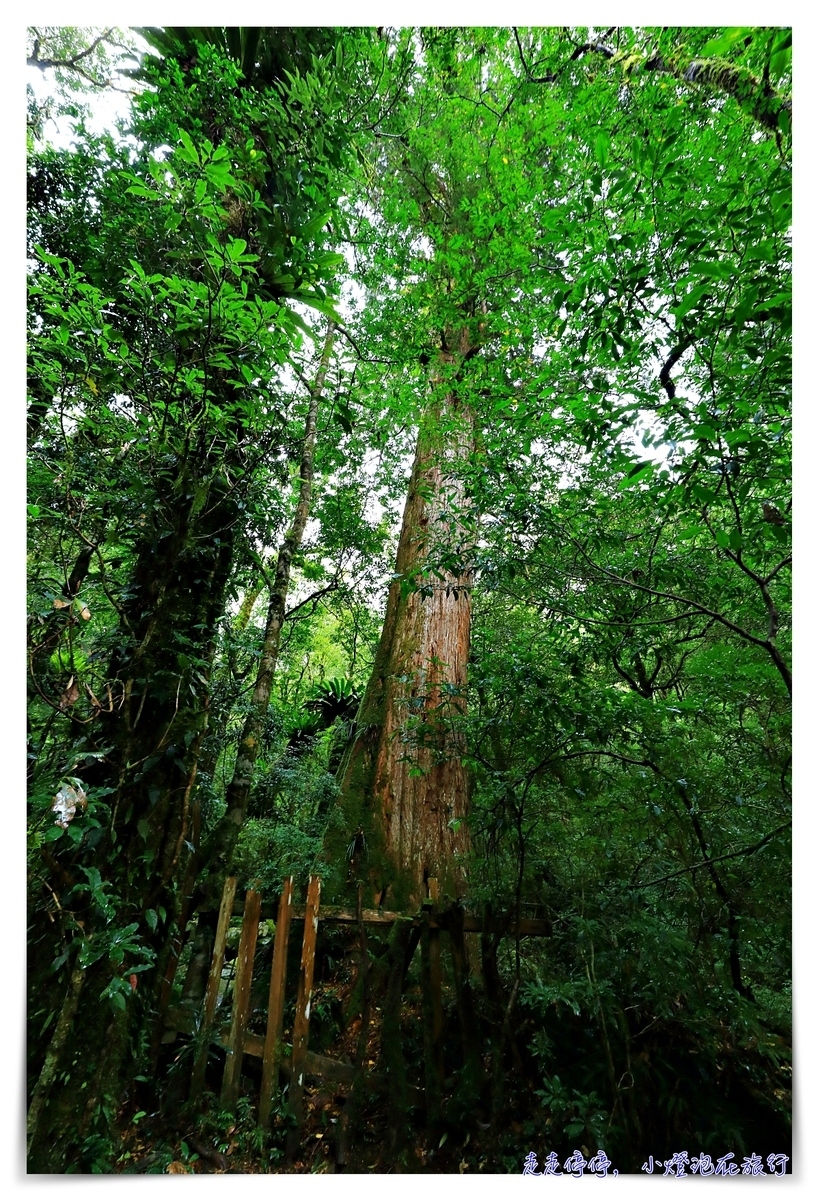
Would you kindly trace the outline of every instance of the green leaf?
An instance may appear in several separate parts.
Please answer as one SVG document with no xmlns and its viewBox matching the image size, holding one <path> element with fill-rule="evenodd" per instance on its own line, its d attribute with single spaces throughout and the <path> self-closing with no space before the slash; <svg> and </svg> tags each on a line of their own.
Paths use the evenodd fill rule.
<svg viewBox="0 0 818 1200">
<path fill-rule="evenodd" d="M 179 135 L 181 147 L 176 149 L 180 157 L 198 166 L 200 163 L 199 155 L 188 132 L 183 128 L 179 128 Z"/>
<path fill-rule="evenodd" d="M 291 297 L 302 302 L 313 308 L 323 315 L 335 321 L 341 321 L 341 318 L 332 301 L 328 298 L 320 297 L 314 292 L 302 289 L 291 293 Z"/>
<path fill-rule="evenodd" d="M 791 66 L 792 52 L 792 31 L 788 29 L 778 31 L 771 44 L 770 63 L 770 73 L 774 76 L 779 76 L 788 72 Z"/>
<path fill-rule="evenodd" d="M 652 475 L 655 468 L 655 464 L 651 462 L 635 464 L 628 473 L 626 477 L 618 483 L 618 489 L 623 490 L 635 486 L 648 480 Z"/>
<path fill-rule="evenodd" d="M 712 285 L 708 284 L 704 284 L 692 288 L 680 305 L 676 306 L 672 311 L 677 321 L 681 320 L 685 315 L 696 307 L 703 299 L 712 294 Z"/>
<path fill-rule="evenodd" d="M 608 159 L 611 138 L 604 130 L 600 130 L 596 137 L 594 144 L 595 154 L 597 160 L 602 168 L 604 169 Z"/>
<path fill-rule="evenodd" d="M 322 271 L 333 270 L 340 266 L 344 265 L 346 260 L 344 254 L 333 252 L 323 252 L 313 257 L 313 265 Z"/>
<path fill-rule="evenodd" d="M 57 256 L 47 252 L 41 246 L 35 246 L 35 252 L 40 260 L 51 265 L 58 267 L 69 261 L 67 258 Z"/>
<path fill-rule="evenodd" d="M 158 196 L 156 191 L 139 182 L 135 182 L 126 189 L 126 194 L 133 194 L 147 199 L 156 200 Z"/>
<path fill-rule="evenodd" d="M 733 27 L 728 29 L 722 34 L 706 43 L 700 53 L 700 57 L 720 57 L 724 55 L 739 43 L 752 36 L 755 31 L 752 27 Z"/>
<path fill-rule="evenodd" d="M 313 218 L 299 229 L 296 236 L 300 239 L 308 242 L 313 240 L 316 236 L 325 226 L 332 216 L 332 212 L 326 212 Z"/>
<path fill-rule="evenodd" d="M 735 276 L 735 266 L 731 261 L 724 259 L 725 260 L 707 261 L 703 261 L 692 264 L 690 270 L 694 273 L 707 276 L 714 279 L 724 280 L 734 278 Z"/>
</svg>

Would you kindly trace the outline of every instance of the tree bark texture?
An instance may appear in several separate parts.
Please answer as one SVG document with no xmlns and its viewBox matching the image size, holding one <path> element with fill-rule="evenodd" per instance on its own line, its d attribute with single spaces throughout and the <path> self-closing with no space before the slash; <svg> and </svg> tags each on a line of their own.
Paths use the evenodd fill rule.
<svg viewBox="0 0 818 1200">
<path fill-rule="evenodd" d="M 463 532 L 456 516 L 465 503 L 464 483 L 457 469 L 471 451 L 473 433 L 470 415 L 460 403 L 450 381 L 469 349 L 466 330 L 457 337 L 457 352 L 441 351 L 432 385 L 436 395 L 420 430 L 382 633 L 372 673 L 357 720 L 357 735 L 342 767 L 339 809 L 330 823 L 323 853 L 336 867 L 346 859 L 352 871 L 367 879 L 369 890 L 383 902 L 385 889 L 390 888 L 390 906 L 417 905 L 426 895 L 426 879 L 436 876 L 453 897 L 465 891 L 464 859 L 469 847 L 467 824 L 468 790 L 459 723 L 464 713 L 471 610 L 471 578 L 464 560 Z M 441 548 L 455 553 L 459 574 L 443 569 L 429 572 Z"/>
</svg>

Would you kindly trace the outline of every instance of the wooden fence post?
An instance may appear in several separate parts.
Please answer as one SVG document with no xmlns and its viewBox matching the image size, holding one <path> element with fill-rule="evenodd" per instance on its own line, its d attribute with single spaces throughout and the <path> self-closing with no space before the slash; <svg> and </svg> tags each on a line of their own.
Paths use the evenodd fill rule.
<svg viewBox="0 0 818 1200">
<path fill-rule="evenodd" d="M 220 907 L 209 976 L 206 991 L 203 1018 L 199 1035 L 201 1040 L 192 1073 L 190 1095 L 192 1100 L 197 1099 L 201 1093 L 204 1082 L 209 1044 L 209 1033 L 214 1018 L 223 964 L 227 933 L 231 917 L 237 883 L 236 877 L 230 876 L 225 880 Z"/>
<path fill-rule="evenodd" d="M 289 1140 L 288 1151 L 291 1156 L 298 1144 L 303 1108 L 303 1085 L 308 1045 L 309 1025 L 320 897 L 320 877 L 310 876 L 305 912 L 304 931 L 297 998 L 292 1039 L 291 1079 L 289 1093 L 290 1107 L 296 1121 L 296 1128 Z"/>
<path fill-rule="evenodd" d="M 286 978 L 286 964 L 292 909 L 293 877 L 289 876 L 284 882 L 278 908 L 271 975 L 268 1008 L 268 1018 L 263 1059 L 263 1069 L 259 1108 L 259 1124 L 263 1130 L 269 1127 L 271 1103 L 278 1091 L 279 1079 L 280 1045 L 282 1036 Z"/>
<path fill-rule="evenodd" d="M 249 1009 L 250 993 L 262 898 L 260 893 L 250 889 L 246 894 L 235 977 L 233 1013 L 227 1049 L 227 1055 L 221 1093 L 221 1103 L 223 1110 L 234 1111 L 238 1099 L 245 1034 Z"/>
</svg>

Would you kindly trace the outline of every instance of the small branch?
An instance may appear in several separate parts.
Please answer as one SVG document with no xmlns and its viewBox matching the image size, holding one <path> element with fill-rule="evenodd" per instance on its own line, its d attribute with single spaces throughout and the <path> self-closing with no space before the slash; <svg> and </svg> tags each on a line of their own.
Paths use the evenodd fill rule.
<svg viewBox="0 0 818 1200">
<path fill-rule="evenodd" d="M 792 673 L 772 640 L 757 637 L 714 610 L 696 601 L 668 592 L 660 591 L 621 577 L 614 572 L 599 566 L 590 558 L 580 544 L 575 541 L 574 543 L 592 568 L 621 586 L 632 588 L 652 596 L 684 604 L 713 619 L 746 641 L 767 651 L 781 675 L 789 694 L 792 694 Z"/>
<path fill-rule="evenodd" d="M 531 70 L 526 62 L 518 32 L 516 27 L 512 27 L 521 63 L 525 72 L 527 80 L 533 83 L 544 84 L 548 84 L 556 82 L 557 74 L 550 74 L 546 76 L 538 77 L 532 75 Z"/>
<path fill-rule="evenodd" d="M 378 362 L 393 366 L 400 366 L 403 362 L 393 359 L 366 355 L 361 349 L 354 337 L 343 326 L 337 325 L 336 328 L 337 332 L 343 335 L 352 346 L 361 361 L 372 362 Z"/>
<path fill-rule="evenodd" d="M 792 563 L 792 556 L 788 555 L 777 564 L 777 565 L 763 580 L 764 584 L 768 584 L 773 580 L 780 570 Z"/>
<path fill-rule="evenodd" d="M 78 65 L 84 59 L 91 55 L 100 44 L 108 39 L 113 32 L 113 27 L 106 30 L 94 40 L 86 49 L 67 59 L 39 58 L 39 52 L 40 44 L 39 39 L 35 39 L 33 54 L 27 58 L 27 65 L 35 67 L 43 71 L 53 68 L 64 68 L 75 72 L 95 87 L 104 88 L 111 87 L 112 79 L 99 80 Z"/>
<path fill-rule="evenodd" d="M 315 602 L 325 595 L 335 590 L 339 587 L 339 580 L 336 578 L 323 588 L 313 593 L 302 601 L 287 610 L 284 616 L 284 621 L 289 621 L 297 611 L 309 604 Z"/>
<path fill-rule="evenodd" d="M 676 393 L 674 384 L 670 377 L 670 372 L 686 350 L 693 344 L 693 339 L 687 338 L 674 348 L 660 371 L 659 380 L 670 399 L 675 399 Z"/>
<path fill-rule="evenodd" d="M 72 68 L 80 61 L 92 53 L 100 43 L 107 39 L 113 31 L 113 26 L 98 36 L 85 50 L 81 51 L 69 59 L 39 59 L 39 39 L 35 40 L 33 55 L 27 59 L 27 64 L 43 69 L 58 66 Z"/>
<path fill-rule="evenodd" d="M 712 864 L 747 855 L 754 854 L 780 833 L 791 826 L 791 820 L 787 820 L 777 827 L 756 843 L 750 846 L 712 858 L 705 859 L 695 864 L 642 883 L 631 883 L 623 885 L 633 889 L 639 889 L 656 885 L 711 865 Z"/>
</svg>

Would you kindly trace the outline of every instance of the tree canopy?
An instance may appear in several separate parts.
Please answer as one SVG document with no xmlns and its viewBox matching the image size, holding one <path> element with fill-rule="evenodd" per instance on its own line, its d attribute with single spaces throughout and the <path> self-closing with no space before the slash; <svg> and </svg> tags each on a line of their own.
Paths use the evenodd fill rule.
<svg viewBox="0 0 818 1200">
<path fill-rule="evenodd" d="M 225 877 L 277 896 L 283 876 L 321 875 L 326 903 L 358 907 L 361 943 L 330 941 L 321 949 L 318 1010 L 327 1048 L 357 1024 L 359 1069 L 374 1029 L 392 1081 L 421 1070 L 424 1050 L 410 1036 L 412 971 L 403 1022 L 389 1015 L 399 946 L 362 933 L 361 906 L 415 913 L 437 879 L 446 911 L 485 914 L 464 968 L 453 938 L 445 1020 L 462 1034 L 464 1061 L 446 1069 L 447 1105 L 416 1109 L 390 1084 L 388 1133 L 354 1089 L 339 1128 L 355 1130 L 358 1169 L 522 1171 L 526 1153 L 610 1157 L 622 1171 L 639 1172 L 646 1158 L 790 1153 L 791 31 L 779 28 L 162 28 L 123 31 L 31 30 L 29 66 L 58 74 L 57 108 L 74 123 L 69 147 L 51 144 L 44 110 L 29 102 L 28 220 L 29 648 L 29 1165 L 43 1172 L 188 1169 L 191 1139 L 221 1145 L 228 1116 L 185 1099 L 195 1043 L 162 1042 L 175 1007 L 199 1011 Z M 232 1139 L 248 1170 L 280 1170 L 286 1109 L 270 1134 L 257 1134 L 247 1096 Z M 110 132 L 94 132 L 84 104 L 113 78 L 133 90 L 128 118 Z M 547 921 L 550 937 L 491 939 L 490 916 Z M 315 1141 L 297 1160 L 308 1170 L 324 1161 Z"/>
</svg>

